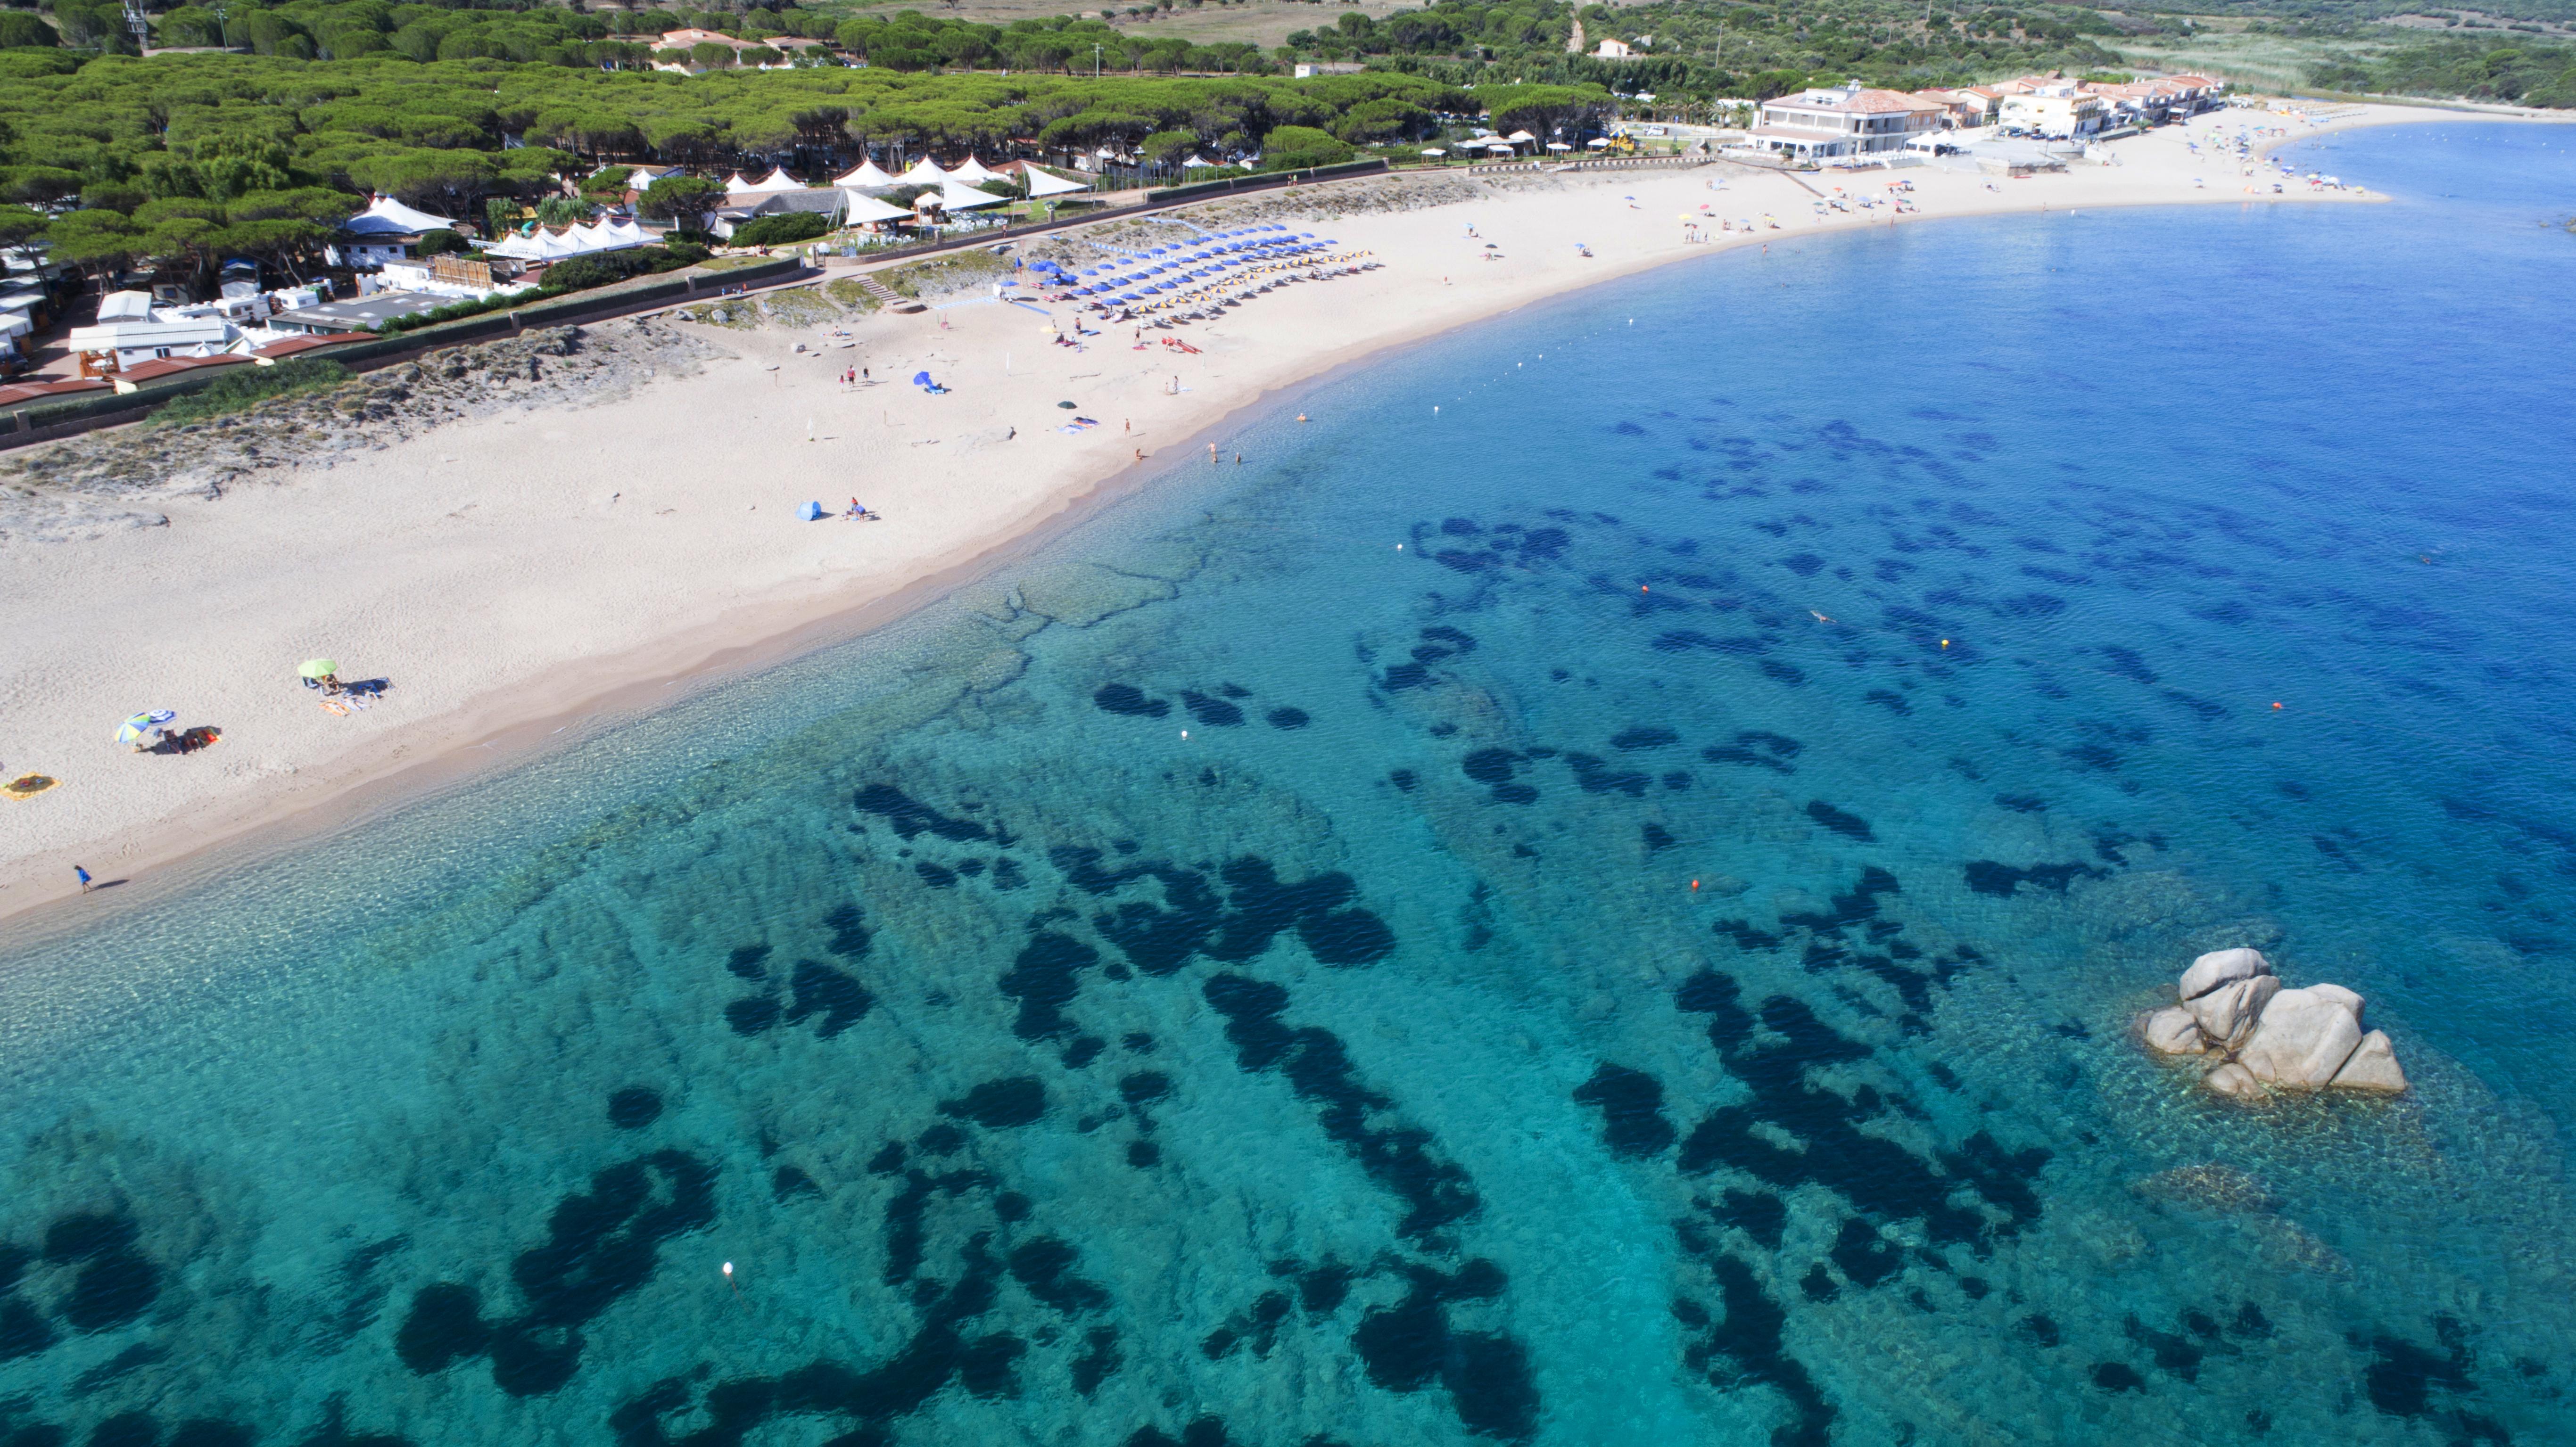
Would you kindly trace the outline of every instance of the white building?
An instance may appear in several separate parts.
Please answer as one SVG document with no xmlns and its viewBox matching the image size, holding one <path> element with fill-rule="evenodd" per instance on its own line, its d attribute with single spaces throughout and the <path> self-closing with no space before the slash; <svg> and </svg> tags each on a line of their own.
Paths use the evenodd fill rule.
<svg viewBox="0 0 2576 1447">
<path fill-rule="evenodd" d="M 1910 136 L 1940 127 L 1946 110 L 1937 102 L 1888 90 L 1865 88 L 1856 79 L 1839 88 L 1815 89 L 1765 102 L 1750 141 L 1756 147 L 1805 160 L 1861 156 L 1902 150 Z"/>
<path fill-rule="evenodd" d="M 336 247 L 341 263 L 355 270 L 370 270 L 388 260 L 412 257 L 422 236 L 430 230 L 457 230 L 457 224 L 449 219 L 422 212 L 380 194 L 367 209 L 343 222 Z"/>
<path fill-rule="evenodd" d="M 2110 106 L 2105 97 L 2085 91 L 2074 81 L 2053 81 L 2027 92 L 2003 96 L 1998 121 L 2009 132 L 2017 129 L 2045 139 L 2083 139 L 2102 131 Z"/>
<path fill-rule="evenodd" d="M 147 292 L 125 291 L 110 294 L 101 301 L 97 324 L 71 329 L 67 338 L 70 349 L 80 359 L 84 376 L 120 372 L 139 363 L 159 359 L 208 357 L 232 350 L 244 333 L 216 307 L 157 310 Z M 179 315 L 182 310 L 200 314 Z"/>
</svg>

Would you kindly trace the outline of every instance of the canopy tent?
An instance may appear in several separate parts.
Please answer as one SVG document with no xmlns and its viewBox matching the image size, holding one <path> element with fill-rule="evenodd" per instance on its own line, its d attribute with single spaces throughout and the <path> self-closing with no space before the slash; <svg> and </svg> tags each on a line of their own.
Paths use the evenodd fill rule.
<svg viewBox="0 0 2576 1447">
<path fill-rule="evenodd" d="M 889 188 L 899 183 L 896 177 L 876 165 L 872 158 L 863 158 L 862 163 L 851 171 L 833 180 L 831 184 L 838 188 L 860 190 Z"/>
<path fill-rule="evenodd" d="M 573 256 L 644 246 L 652 240 L 635 221 L 620 219 L 593 224 L 578 224 L 557 232 L 540 227 L 528 235 L 511 237 L 484 249 L 486 254 L 525 260 L 551 261 Z"/>
<path fill-rule="evenodd" d="M 1549 151 L 1555 153 L 1570 152 L 1574 147 L 1564 142 L 1549 142 L 1545 148 Z"/>
<path fill-rule="evenodd" d="M 999 174 L 986 168 L 970 153 L 968 159 L 958 167 L 948 173 L 953 178 L 969 185 L 975 185 L 989 180 L 1000 179 Z"/>
<path fill-rule="evenodd" d="M 752 186 L 738 171 L 729 175 L 724 185 L 725 193 L 729 196 L 738 196 L 750 193 Z"/>
<path fill-rule="evenodd" d="M 1188 170 L 1211 168 L 1217 164 L 1206 160 L 1196 154 L 1192 154 L 1181 163 L 1183 169 Z"/>
<path fill-rule="evenodd" d="M 952 182 L 944 183 L 936 202 L 941 209 L 952 212 L 1002 204 L 1008 199 Z M 931 199 L 925 195 L 922 199 Z"/>
<path fill-rule="evenodd" d="M 1024 165 L 1021 174 L 1027 185 L 1030 196 L 1034 198 L 1085 191 L 1089 189 L 1087 185 L 1055 176 L 1032 165 Z"/>
<path fill-rule="evenodd" d="M 1513 132 L 1504 139 L 1516 143 L 1529 143 L 1537 139 L 1532 133 L 1524 129 Z"/>
<path fill-rule="evenodd" d="M 843 221 L 844 225 L 860 225 L 899 219 L 911 219 L 915 213 L 908 209 L 892 205 L 877 198 L 853 190 L 844 193 L 845 205 Z"/>
<path fill-rule="evenodd" d="M 1435 147 L 1422 149 L 1420 154 L 1426 157 L 1438 158 L 1447 155 L 1446 149 Z"/>
<path fill-rule="evenodd" d="M 452 220 L 416 210 L 390 197 L 378 195 L 368 208 L 349 218 L 341 227 L 344 232 L 357 237 L 404 235 L 417 235 L 431 230 L 455 228 Z"/>
<path fill-rule="evenodd" d="M 943 170 L 926 155 L 898 178 L 901 184 L 918 185 L 939 185 L 947 180 L 949 173 Z"/>
<path fill-rule="evenodd" d="M 751 184 L 738 193 L 728 184 L 728 195 L 749 194 L 764 195 L 805 189 L 804 185 L 786 172 L 783 167 L 778 167 L 763 181 Z"/>
</svg>

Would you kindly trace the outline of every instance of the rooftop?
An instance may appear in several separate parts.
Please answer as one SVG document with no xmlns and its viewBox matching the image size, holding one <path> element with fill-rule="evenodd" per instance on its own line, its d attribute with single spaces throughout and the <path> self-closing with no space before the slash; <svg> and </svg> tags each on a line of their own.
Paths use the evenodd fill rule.
<svg viewBox="0 0 2576 1447">
<path fill-rule="evenodd" d="M 222 366 L 248 364 L 252 358 L 236 353 L 227 353 L 199 358 L 174 358 L 145 360 L 123 368 L 119 374 L 120 389 L 175 375 Z"/>
<path fill-rule="evenodd" d="M 414 292 L 386 291 L 346 301 L 339 301 L 281 312 L 271 320 L 271 328 L 288 328 L 310 332 L 347 332 L 368 330 L 386 321 L 450 304 L 455 299 Z"/>
<path fill-rule="evenodd" d="M 1883 89 L 1862 88 L 1855 86 L 1830 89 L 1809 90 L 1794 97 L 1781 97 L 1765 104 L 1832 111 L 1838 113 L 1885 114 L 1938 109 L 1935 103 Z"/>
</svg>

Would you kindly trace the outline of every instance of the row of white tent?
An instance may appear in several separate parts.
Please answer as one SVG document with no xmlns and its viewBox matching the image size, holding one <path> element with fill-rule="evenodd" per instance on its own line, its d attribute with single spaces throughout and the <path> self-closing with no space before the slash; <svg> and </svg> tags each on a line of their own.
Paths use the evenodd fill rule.
<svg viewBox="0 0 2576 1447">
<path fill-rule="evenodd" d="M 596 224 L 576 224 L 556 233 L 540 226 L 525 235 L 515 235 L 484 248 L 487 254 L 533 261 L 550 261 L 578 255 L 644 246 L 652 240 L 634 220 L 609 219 Z"/>
<path fill-rule="evenodd" d="M 926 156 L 900 175 L 887 172 L 871 159 L 864 159 L 857 168 L 828 182 L 833 187 L 853 191 L 881 190 L 900 185 L 939 186 L 945 191 L 961 191 L 1005 176 L 984 166 L 971 156 L 955 169 L 943 169 Z M 725 188 L 728 200 L 810 189 L 780 167 L 760 181 L 749 181 L 738 172 L 728 178 Z M 1023 170 L 1032 196 L 1058 195 L 1089 189 L 1080 183 L 1065 180 L 1028 166 Z"/>
</svg>

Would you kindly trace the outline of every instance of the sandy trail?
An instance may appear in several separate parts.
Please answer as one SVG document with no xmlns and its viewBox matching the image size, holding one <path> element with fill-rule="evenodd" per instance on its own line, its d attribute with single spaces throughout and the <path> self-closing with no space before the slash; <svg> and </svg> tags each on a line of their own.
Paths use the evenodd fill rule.
<svg viewBox="0 0 2576 1447">
<path fill-rule="evenodd" d="M 1140 481 L 1139 461 L 1223 424 L 1228 415 L 1361 356 L 1579 287 L 1711 250 L 1889 222 L 1886 210 L 1818 219 L 1798 177 L 1719 167 L 1560 176 L 1426 208 L 1331 216 L 1299 227 L 1373 254 L 1381 270 L 1284 288 L 1175 334 L 1201 352 L 1181 355 L 1116 326 L 1078 350 L 1049 345 L 1050 320 L 988 299 L 801 330 L 688 328 L 727 351 L 693 375 L 665 376 L 595 405 L 509 408 L 321 465 L 259 473 L 221 495 L 162 502 L 169 524 L 0 551 L 0 630 L 13 655 L 0 688 L 0 776 L 37 770 L 62 782 L 28 801 L 0 801 L 0 916 L 73 893 L 75 862 L 104 879 L 127 877 L 477 744 L 546 736 L 527 725 L 586 711 L 607 694 L 750 661 L 802 626 L 878 606 L 1087 507 L 1101 485 Z M 2175 127 L 2115 144 L 2120 163 L 2011 182 L 1930 169 L 1805 177 L 1816 190 L 1879 194 L 1895 175 L 1915 183 L 1908 225 L 1966 215 L 2121 205 L 2368 201 L 2360 192 L 2248 194 L 2231 166 L 2189 153 Z M 160 706 L 224 731 L 220 745 L 186 757 L 135 756 L 109 742 L 119 718 Z M 341 659 L 345 677 L 391 679 L 391 692 L 371 711 L 335 717 L 293 675 L 313 655 Z M 1680 216 L 1706 205 L 1706 224 L 1774 214 L 1782 227 L 1685 243 Z M 809 498 L 837 511 L 855 495 L 885 522 L 795 521 Z M 2374 107 L 2333 125 L 2458 118 L 2441 112 Z M 2272 119 L 2222 112 L 2188 128 L 2203 140 Z M 1322 187 L 1297 199 L 1324 212 L 1358 188 Z M 1104 425 L 1068 437 L 1061 400 Z M 922 369 L 952 389 L 934 397 L 901 382 Z M 868 385 L 843 387 L 843 367 L 866 366 Z M 1278 196 L 1215 207 L 1279 210 Z"/>
</svg>

